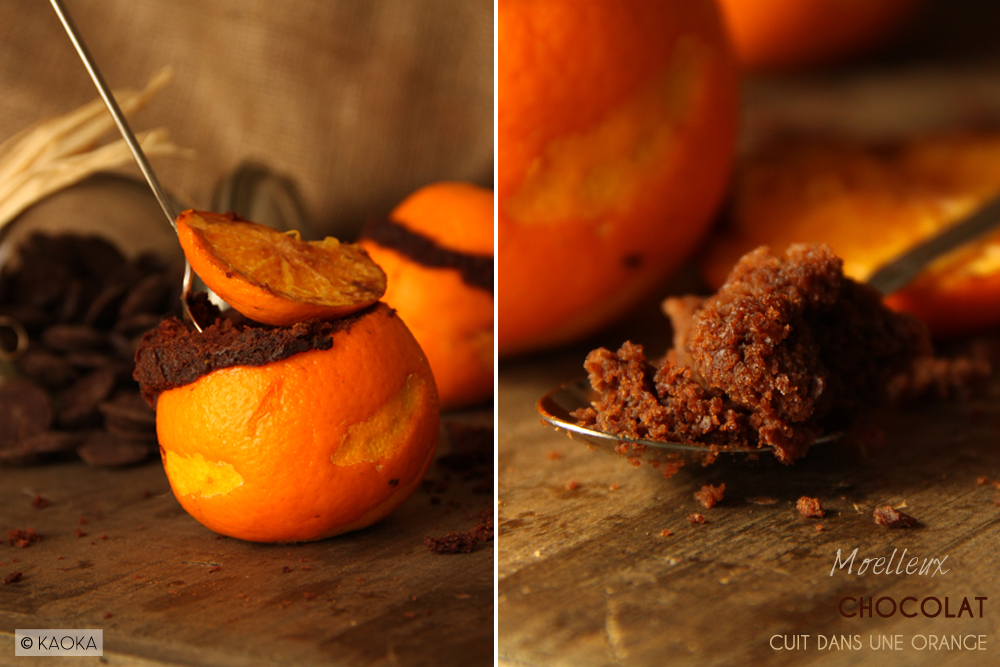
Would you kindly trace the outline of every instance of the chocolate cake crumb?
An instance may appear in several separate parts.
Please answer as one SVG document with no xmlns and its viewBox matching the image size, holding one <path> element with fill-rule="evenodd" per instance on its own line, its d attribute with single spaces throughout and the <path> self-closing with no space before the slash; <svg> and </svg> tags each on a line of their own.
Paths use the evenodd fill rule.
<svg viewBox="0 0 1000 667">
<path fill-rule="evenodd" d="M 494 289 L 494 260 L 492 256 L 470 254 L 445 248 L 429 237 L 411 230 L 402 222 L 387 218 L 372 218 L 366 224 L 361 233 L 361 238 L 366 238 L 385 248 L 393 250 L 426 267 L 457 270 L 465 284 L 492 294 Z"/>
<path fill-rule="evenodd" d="M 9 545 L 21 548 L 25 548 L 43 539 L 41 535 L 37 534 L 33 528 L 26 529 L 17 529 L 8 531 L 7 536 L 7 541 Z"/>
<path fill-rule="evenodd" d="M 669 461 L 662 464 L 662 473 L 664 477 L 668 479 L 678 472 L 684 464 L 684 460 L 676 460 L 674 461 Z M 704 460 L 706 465 L 710 462 L 707 456 Z"/>
<path fill-rule="evenodd" d="M 467 533 L 463 533 L 449 532 L 445 537 L 438 537 L 424 536 L 424 543 L 433 553 L 442 554 L 472 553 L 478 541 Z"/>
<path fill-rule="evenodd" d="M 693 513 L 688 516 L 687 519 L 690 523 L 695 524 L 703 524 L 707 523 L 707 519 L 700 513 Z"/>
<path fill-rule="evenodd" d="M 982 486 L 987 485 L 1000 489 L 1000 481 L 996 480 L 993 480 L 987 476 L 983 475 L 978 476 L 976 481 L 978 485 Z"/>
<path fill-rule="evenodd" d="M 816 498 L 801 496 L 796 503 L 796 508 L 801 516 L 808 518 L 823 518 L 825 513 L 821 506 L 820 501 Z"/>
<path fill-rule="evenodd" d="M 492 512 L 480 511 L 480 522 L 470 531 L 470 535 L 481 541 L 492 541 L 494 538 L 494 517 Z"/>
<path fill-rule="evenodd" d="M 669 299 L 663 306 L 674 328 L 674 347 L 660 364 L 649 363 L 641 346 L 626 342 L 616 353 L 602 348 L 590 352 L 584 365 L 599 397 L 592 405 L 573 414 L 584 425 L 628 438 L 691 443 L 718 447 L 771 447 L 786 465 L 801 457 L 819 434 L 846 430 L 862 413 L 887 400 L 890 380 L 911 368 L 917 358 L 932 355 L 929 332 L 916 317 L 888 310 L 877 290 L 843 276 L 842 261 L 824 244 L 791 245 L 784 257 L 773 256 L 767 248 L 759 248 L 740 259 L 717 295 Z"/>
<path fill-rule="evenodd" d="M 725 488 L 725 483 L 718 486 L 708 485 L 701 486 L 701 489 L 693 494 L 695 499 L 706 509 L 710 509 L 723 500 Z"/>
<path fill-rule="evenodd" d="M 917 525 L 918 521 L 913 517 L 897 510 L 888 505 L 884 505 L 876 508 L 873 513 L 874 519 L 877 524 L 890 528 L 909 528 Z"/>
<path fill-rule="evenodd" d="M 449 532 L 446 536 L 440 537 L 424 536 L 424 543 L 433 553 L 442 554 L 470 553 L 474 550 L 477 543 L 485 541 L 492 541 L 494 537 L 494 519 L 491 512 L 481 511 L 480 515 L 481 521 L 472 529 L 465 533 Z"/>
<path fill-rule="evenodd" d="M 288 327 L 272 327 L 253 322 L 234 315 L 223 317 L 215 310 L 213 322 L 200 333 L 189 324 L 175 317 L 166 318 L 159 327 L 144 334 L 135 356 L 136 367 L 133 377 L 139 382 L 143 398 L 154 407 L 159 393 L 191 383 L 216 370 L 237 366 L 261 366 L 312 350 L 326 350 L 332 347 L 334 333 L 349 329 L 362 318 L 378 309 L 389 310 L 388 306 L 380 302 L 350 316 L 331 321 L 314 321 L 300 322 Z"/>
<path fill-rule="evenodd" d="M 22 579 L 23 573 L 19 571 L 15 571 L 7 574 L 3 579 L 3 584 L 9 584 L 14 583 Z"/>
</svg>

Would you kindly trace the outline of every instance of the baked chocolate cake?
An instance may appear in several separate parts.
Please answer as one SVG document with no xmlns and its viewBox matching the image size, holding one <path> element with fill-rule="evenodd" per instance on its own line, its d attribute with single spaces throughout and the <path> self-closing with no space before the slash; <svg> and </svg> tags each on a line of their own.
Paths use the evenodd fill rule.
<svg viewBox="0 0 1000 667">
<path fill-rule="evenodd" d="M 802 456 L 818 435 L 847 429 L 858 415 L 885 401 L 890 379 L 911 369 L 915 360 L 933 353 L 925 325 L 914 317 L 887 309 L 876 290 L 844 276 L 841 261 L 823 244 L 791 246 L 782 259 L 763 247 L 743 256 L 723 286 L 715 296 L 670 299 L 663 305 L 674 327 L 674 347 L 658 366 L 648 362 L 641 346 L 627 343 L 616 353 L 601 348 L 588 354 L 585 367 L 600 399 L 575 415 L 585 424 L 610 433 L 634 438 L 725 446 L 773 447 L 780 461 L 789 463 Z"/>
<path fill-rule="evenodd" d="M 224 316 L 200 293 L 191 308 L 201 322 L 213 322 L 199 334 L 191 324 L 170 316 L 144 335 L 135 356 L 134 378 L 139 383 L 143 397 L 154 407 L 159 393 L 193 382 L 215 370 L 237 366 L 260 366 L 314 349 L 323 350 L 332 348 L 334 332 L 347 329 L 375 308 L 389 309 L 381 302 L 352 315 L 332 321 L 310 321 L 297 323 L 289 327 L 276 327 L 260 324 L 231 311 Z"/>
</svg>

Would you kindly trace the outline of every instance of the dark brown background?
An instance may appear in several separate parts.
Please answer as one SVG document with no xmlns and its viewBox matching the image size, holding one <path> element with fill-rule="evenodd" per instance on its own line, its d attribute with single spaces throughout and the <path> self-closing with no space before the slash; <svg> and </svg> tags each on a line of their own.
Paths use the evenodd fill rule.
<svg viewBox="0 0 1000 667">
<path fill-rule="evenodd" d="M 370 215 L 383 215 L 414 189 L 438 180 L 467 180 L 491 187 L 493 166 L 492 3 L 487 0 L 321 1 L 277 3 L 266 0 L 69 0 L 65 3 L 110 86 L 141 88 L 152 74 L 169 65 L 175 69 L 175 80 L 132 122 L 135 130 L 166 126 L 178 144 L 198 151 L 194 162 L 166 157 L 153 163 L 165 186 L 190 204 L 207 207 L 217 181 L 244 160 L 257 160 L 296 179 L 319 230 L 348 234 Z M 97 93 L 47 1 L 5 0 L 0 6 L 0 141 L 39 119 L 67 112 L 95 98 Z"/>
</svg>

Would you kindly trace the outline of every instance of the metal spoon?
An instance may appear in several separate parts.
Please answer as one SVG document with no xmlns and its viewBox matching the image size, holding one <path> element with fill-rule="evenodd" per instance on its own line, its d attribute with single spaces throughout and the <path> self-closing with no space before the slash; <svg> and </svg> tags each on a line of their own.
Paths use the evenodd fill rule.
<svg viewBox="0 0 1000 667">
<path fill-rule="evenodd" d="M 774 451 L 769 448 L 732 447 L 713 450 L 704 445 L 634 439 L 603 432 L 582 425 L 570 414 L 576 410 L 589 407 L 599 396 L 586 379 L 554 388 L 538 401 L 536 408 L 545 422 L 567 433 L 571 438 L 581 440 L 590 446 L 631 458 L 660 461 L 667 457 L 701 458 L 714 455 L 714 452 L 743 455 Z M 904 287 L 917 277 L 923 268 L 942 255 L 985 234 L 1000 225 L 1000 197 L 997 197 L 960 222 L 943 230 L 882 266 L 866 281 L 884 295 L 888 295 Z M 841 434 L 831 434 L 816 440 L 813 444 L 822 444 L 836 441 Z"/>
<path fill-rule="evenodd" d="M 106 105 L 150 188 L 172 228 L 176 231 L 176 222 L 177 214 L 173 201 L 163 190 L 138 141 L 130 128 L 124 115 L 94 61 L 61 0 L 49 0 Z M 188 297 L 191 291 L 192 273 L 190 265 L 186 260 L 181 297 L 183 314 L 193 325 L 197 331 L 202 332 L 201 327 L 190 311 Z"/>
<path fill-rule="evenodd" d="M 638 439 L 607 433 L 581 425 L 571 412 L 588 407 L 600 397 L 585 378 L 574 382 L 562 385 L 545 394 L 536 404 L 536 408 L 545 422 L 565 432 L 572 439 L 581 441 L 593 448 L 598 448 L 610 453 L 641 461 L 662 463 L 672 458 L 696 459 L 721 454 L 752 455 L 774 452 L 770 447 L 733 446 L 712 448 L 706 445 Z M 827 435 L 814 441 L 813 445 L 827 444 L 839 439 L 840 433 Z"/>
<path fill-rule="evenodd" d="M 885 264 L 868 278 L 867 283 L 877 289 L 884 295 L 888 295 L 899 290 L 915 279 L 923 269 L 935 259 L 956 248 L 980 237 L 1000 225 L 1000 197 L 996 197 L 957 224 L 946 228 L 928 239 L 918 244 L 893 260 Z"/>
</svg>

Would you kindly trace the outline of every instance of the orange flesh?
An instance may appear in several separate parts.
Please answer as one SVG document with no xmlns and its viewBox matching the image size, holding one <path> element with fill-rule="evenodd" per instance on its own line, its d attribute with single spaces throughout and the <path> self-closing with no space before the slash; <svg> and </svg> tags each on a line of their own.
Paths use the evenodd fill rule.
<svg viewBox="0 0 1000 667">
<path fill-rule="evenodd" d="M 851 142 L 817 141 L 775 147 L 745 161 L 737 171 L 733 212 L 729 228 L 709 246 L 701 268 L 711 286 L 720 286 L 735 260 L 743 253 L 759 245 L 769 245 L 776 253 L 796 242 L 824 242 L 843 260 L 846 275 L 865 281 L 878 267 L 976 210 L 1000 191 L 1000 134 L 917 138 L 903 143 L 891 150 L 873 150 Z M 885 300 L 891 307 L 911 312 L 922 318 L 937 336 L 965 334 L 1000 324 L 1000 232 L 992 232 L 932 263 L 913 283 Z"/>
<path fill-rule="evenodd" d="M 345 244 L 329 237 L 321 241 L 301 241 L 296 232 L 286 234 L 265 226 L 226 215 L 187 210 L 178 217 L 177 230 L 182 247 L 192 268 L 213 291 L 238 311 L 256 321 L 277 326 L 285 326 L 308 319 L 331 319 L 352 313 L 377 302 L 386 289 L 385 275 L 360 246 Z"/>
</svg>

